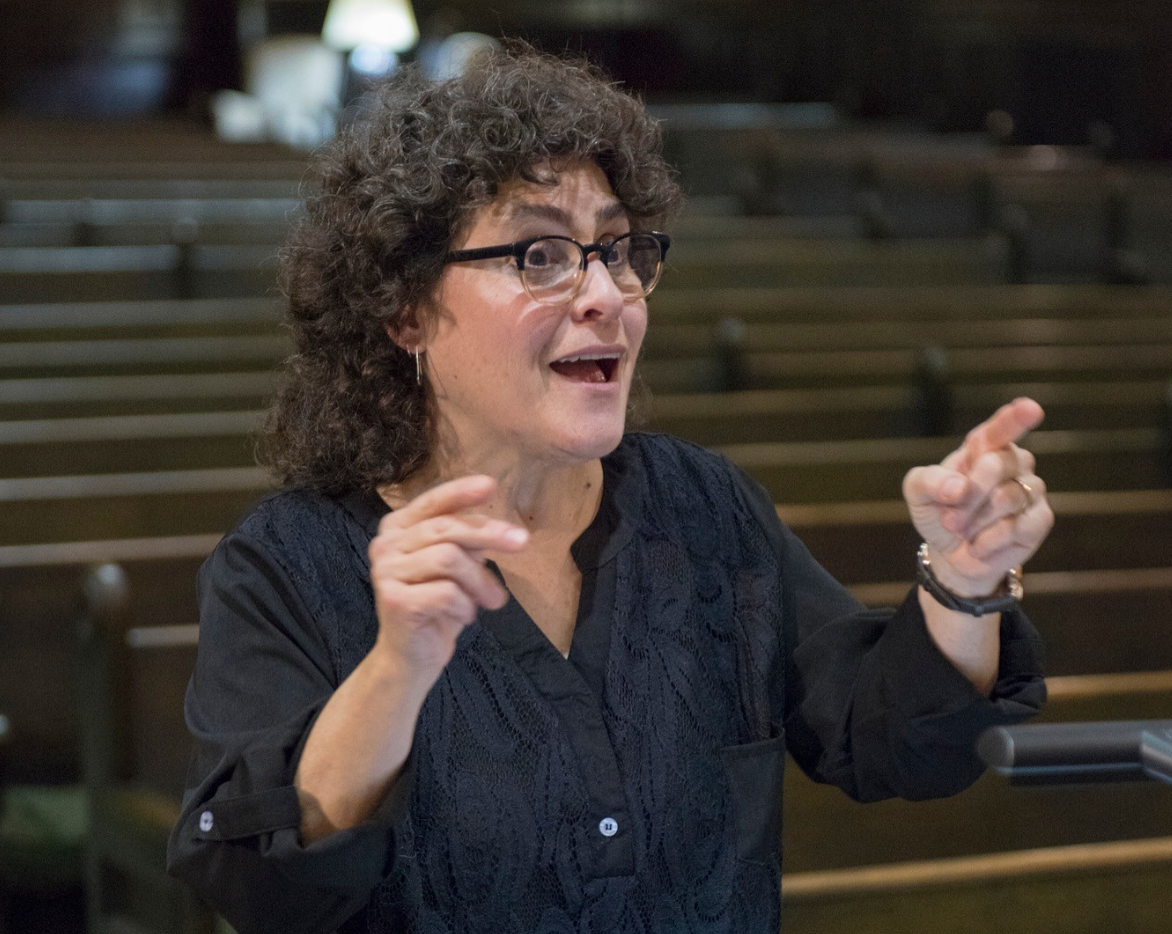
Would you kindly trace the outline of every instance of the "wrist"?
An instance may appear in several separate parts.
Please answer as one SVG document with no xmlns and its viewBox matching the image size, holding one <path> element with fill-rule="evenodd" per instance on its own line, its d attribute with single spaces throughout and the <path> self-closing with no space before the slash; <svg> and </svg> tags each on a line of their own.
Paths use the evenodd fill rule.
<svg viewBox="0 0 1172 934">
<path fill-rule="evenodd" d="M 432 673 L 423 666 L 415 664 L 382 640 L 376 640 L 375 645 L 361 663 L 376 690 L 385 697 L 394 697 L 407 708 L 419 709 L 438 676 L 438 672 Z"/>
<path fill-rule="evenodd" d="M 949 609 L 975 616 L 1007 611 L 1014 608 L 1023 595 L 1020 567 L 1013 569 L 1002 577 L 988 583 L 974 582 L 962 579 L 957 584 L 957 577 L 947 565 L 934 560 L 929 546 L 925 541 L 917 552 L 917 583 L 940 604 Z"/>
</svg>

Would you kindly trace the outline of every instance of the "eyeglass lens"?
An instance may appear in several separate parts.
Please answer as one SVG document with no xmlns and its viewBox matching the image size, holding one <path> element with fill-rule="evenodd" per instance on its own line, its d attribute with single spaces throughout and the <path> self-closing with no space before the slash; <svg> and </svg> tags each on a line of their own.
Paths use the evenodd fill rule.
<svg viewBox="0 0 1172 934">
<path fill-rule="evenodd" d="M 566 239 L 546 238 L 535 241 L 525 253 L 522 275 L 527 290 L 538 301 L 555 303 L 567 300 L 576 293 L 584 277 L 581 250 L 575 242 Z M 650 235 L 635 234 L 617 240 L 607 254 L 607 267 L 617 287 L 627 297 L 638 298 L 647 294 L 654 286 L 659 276 L 662 254 L 659 241 Z"/>
</svg>

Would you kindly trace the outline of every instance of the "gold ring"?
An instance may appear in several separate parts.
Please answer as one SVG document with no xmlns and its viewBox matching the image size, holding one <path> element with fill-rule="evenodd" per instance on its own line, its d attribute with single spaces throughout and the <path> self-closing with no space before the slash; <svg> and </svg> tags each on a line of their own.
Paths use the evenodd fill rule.
<svg viewBox="0 0 1172 934">
<path fill-rule="evenodd" d="M 1035 498 L 1033 488 L 1027 483 L 1019 477 L 1013 477 L 1012 480 L 1021 487 L 1025 495 L 1025 501 L 1017 511 L 1019 515 L 1029 510 L 1035 504 Z"/>
</svg>

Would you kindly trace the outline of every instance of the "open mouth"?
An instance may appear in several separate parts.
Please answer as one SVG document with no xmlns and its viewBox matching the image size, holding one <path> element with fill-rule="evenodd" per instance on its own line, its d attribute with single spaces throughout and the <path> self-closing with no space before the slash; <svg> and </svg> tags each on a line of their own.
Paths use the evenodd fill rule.
<svg viewBox="0 0 1172 934">
<path fill-rule="evenodd" d="M 585 354 L 581 355 L 565 357 L 555 361 L 549 366 L 562 377 L 578 382 L 603 383 L 611 382 L 617 374 L 619 359 L 619 354 Z"/>
</svg>

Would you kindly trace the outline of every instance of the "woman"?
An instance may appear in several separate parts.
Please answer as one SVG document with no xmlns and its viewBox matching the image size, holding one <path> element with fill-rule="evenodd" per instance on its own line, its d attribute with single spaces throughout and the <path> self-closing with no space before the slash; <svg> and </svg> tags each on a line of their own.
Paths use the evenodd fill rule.
<svg viewBox="0 0 1172 934">
<path fill-rule="evenodd" d="M 867 611 L 827 575 L 777 519 L 768 494 L 724 459 L 662 435 L 623 434 L 628 395 L 668 237 L 654 232 L 678 205 L 679 193 L 659 154 L 659 134 L 638 103 L 587 69 L 524 51 L 500 54 L 443 86 L 400 83 L 385 92 L 379 112 L 320 156 L 317 192 L 285 258 L 297 352 L 271 419 L 267 456 L 286 485 L 223 540 L 201 573 L 201 645 L 186 712 L 199 746 L 182 817 L 171 838 L 170 864 L 243 934 L 255 931 L 487 932 L 777 931 L 781 776 L 786 748 L 810 774 L 863 800 L 952 794 L 978 776 L 971 745 L 982 728 L 1032 714 L 1043 700 L 1036 633 L 998 587 L 1044 538 L 1052 518 L 1030 456 L 1013 443 L 1042 418 L 1037 404 L 1022 399 L 1002 409 L 943 464 L 911 471 L 903 489 L 931 567 L 897 612 Z"/>
</svg>

